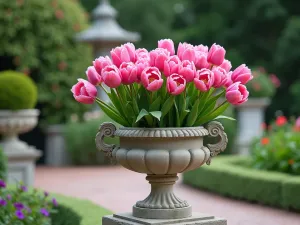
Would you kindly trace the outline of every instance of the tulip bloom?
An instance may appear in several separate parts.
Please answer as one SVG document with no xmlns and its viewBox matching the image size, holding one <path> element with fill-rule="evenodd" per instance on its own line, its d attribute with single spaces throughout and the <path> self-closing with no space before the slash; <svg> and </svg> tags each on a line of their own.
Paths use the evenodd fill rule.
<svg viewBox="0 0 300 225">
<path fill-rule="evenodd" d="M 231 76 L 231 78 L 234 83 L 237 82 L 241 82 L 241 84 L 245 84 L 253 78 L 252 73 L 251 75 L 251 70 L 244 64 L 242 64 L 234 70 Z"/>
<path fill-rule="evenodd" d="M 141 75 L 141 82 L 145 88 L 149 91 L 155 91 L 161 88 L 161 87 L 163 83 L 163 79 L 161 78 L 161 74 L 158 68 L 154 67 L 148 67 L 144 69 Z"/>
<path fill-rule="evenodd" d="M 84 104 L 93 104 L 97 95 L 97 91 L 96 87 L 87 81 L 83 79 L 78 79 L 78 83 L 73 86 L 71 90 L 76 101 L 77 101 Z"/>
<path fill-rule="evenodd" d="M 214 75 L 212 71 L 208 69 L 202 69 L 198 71 L 197 70 L 196 77 L 194 79 L 194 83 L 197 89 L 201 90 L 199 91 L 207 92 L 212 86 L 214 82 Z"/>
<path fill-rule="evenodd" d="M 269 76 L 271 80 L 271 81 L 274 85 L 276 88 L 280 87 L 281 83 L 277 76 L 274 74 L 270 74 L 270 76 Z"/>
<path fill-rule="evenodd" d="M 207 53 L 199 51 L 196 51 L 196 57 L 195 61 L 196 61 L 195 65 L 198 69 L 209 68 L 210 66 L 210 65 L 207 61 Z"/>
<path fill-rule="evenodd" d="M 101 83 L 102 81 L 102 79 L 100 75 L 96 70 L 94 66 L 89 66 L 86 72 L 86 73 L 88 80 L 91 84 L 95 85 L 95 86 Z"/>
<path fill-rule="evenodd" d="M 102 70 L 103 68 L 109 65 L 113 65 L 113 64 L 110 58 L 107 56 L 105 57 L 101 56 L 98 58 L 94 60 L 96 61 L 93 61 L 93 64 L 95 68 L 99 75 L 100 74 L 101 76 Z"/>
<path fill-rule="evenodd" d="M 222 83 L 223 86 L 227 88 L 232 84 L 233 84 L 233 81 L 231 79 L 232 72 L 228 72 L 230 73 L 227 73 L 225 78 L 224 79 Z"/>
<path fill-rule="evenodd" d="M 179 66 L 181 65 L 181 62 L 177 55 L 173 55 L 175 56 L 172 56 L 164 62 L 164 75 L 168 77 L 169 76 L 174 73 L 178 73 Z"/>
<path fill-rule="evenodd" d="M 178 95 L 182 93 L 184 90 L 186 85 L 186 81 L 183 76 L 176 74 L 171 74 L 167 79 L 167 90 L 170 94 L 174 95 Z"/>
<path fill-rule="evenodd" d="M 179 43 L 177 53 L 178 57 L 182 60 L 188 60 L 194 62 L 195 62 L 196 58 L 196 50 L 195 50 L 193 45 L 185 43 Z"/>
<path fill-rule="evenodd" d="M 103 81 L 107 86 L 111 88 L 115 88 L 119 86 L 121 83 L 121 77 L 119 69 L 114 65 L 113 65 L 105 67 L 102 71 L 102 77 Z"/>
<path fill-rule="evenodd" d="M 159 40 L 158 43 L 158 48 L 162 48 L 167 50 L 170 54 L 171 56 L 175 54 L 175 50 L 173 41 L 170 39 L 161 39 L 163 40 Z"/>
<path fill-rule="evenodd" d="M 161 48 L 157 48 L 157 49 L 151 51 L 150 54 L 150 66 L 154 66 L 158 68 L 161 72 L 164 68 L 164 62 L 169 58 L 170 54 L 166 49 Z"/>
<path fill-rule="evenodd" d="M 287 122 L 287 118 L 284 116 L 278 116 L 276 119 L 276 125 L 278 126 L 282 126 L 286 124 Z"/>
<path fill-rule="evenodd" d="M 207 61 L 212 64 L 218 66 L 222 64 L 224 60 L 226 51 L 225 50 L 224 48 L 219 45 L 215 44 L 213 44 L 210 49 L 208 53 L 208 56 Z"/>
<path fill-rule="evenodd" d="M 138 61 L 139 60 L 146 60 L 150 61 L 150 56 L 148 50 L 147 50 L 144 48 L 138 48 L 138 50 L 137 48 L 135 52 L 136 56 L 136 60 Z"/>
<path fill-rule="evenodd" d="M 205 46 L 201 44 L 201 45 L 196 46 L 193 48 L 197 51 L 205 53 L 208 53 L 208 46 Z"/>
<path fill-rule="evenodd" d="M 228 60 L 224 60 L 222 64 L 219 66 L 224 69 L 225 69 L 226 72 L 229 72 L 232 67 L 231 62 Z"/>
<path fill-rule="evenodd" d="M 212 71 L 214 74 L 214 82 L 213 87 L 218 88 L 222 86 L 224 82 L 227 82 L 227 73 L 224 68 L 218 67 L 214 67 L 212 70 Z"/>
<path fill-rule="evenodd" d="M 125 84 L 131 84 L 137 81 L 137 67 L 134 63 L 130 62 L 123 62 L 120 66 L 120 74 L 122 79 L 122 83 Z"/>
<path fill-rule="evenodd" d="M 127 43 L 119 47 L 117 47 L 111 50 L 111 54 L 112 62 L 118 67 L 120 66 L 122 62 L 135 62 L 136 60 L 135 46 L 131 43 Z"/>
<path fill-rule="evenodd" d="M 246 86 L 245 86 L 239 82 L 235 82 L 226 89 L 226 95 L 225 95 L 228 102 L 234 105 L 238 105 L 243 103 L 247 101 L 248 99 L 249 93 L 247 90 Z"/>
<path fill-rule="evenodd" d="M 178 74 L 182 75 L 185 79 L 188 82 L 192 82 L 194 80 L 196 73 L 196 69 L 194 63 L 190 61 L 186 60 L 182 61 L 181 65 L 179 65 L 178 70 Z"/>
<path fill-rule="evenodd" d="M 148 60 L 144 58 L 141 58 L 137 60 L 135 64 L 137 68 L 137 81 L 140 81 L 141 74 L 144 69 L 150 66 L 149 62 Z"/>
</svg>

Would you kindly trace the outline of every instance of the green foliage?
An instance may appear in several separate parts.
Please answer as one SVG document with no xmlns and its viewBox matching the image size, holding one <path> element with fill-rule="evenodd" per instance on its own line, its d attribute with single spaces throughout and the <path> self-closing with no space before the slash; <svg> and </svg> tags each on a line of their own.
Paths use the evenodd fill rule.
<svg viewBox="0 0 300 225">
<path fill-rule="evenodd" d="M 253 141 L 252 148 L 252 164 L 254 168 L 265 170 L 272 170 L 287 173 L 293 174 L 300 175 L 300 132 L 292 129 L 292 127 L 290 124 L 286 124 L 279 126 L 274 123 L 273 129 L 265 133 L 262 138 L 258 138 Z"/>
<path fill-rule="evenodd" d="M 51 223 L 54 225 L 81 225 L 82 217 L 78 215 L 78 213 L 70 207 L 68 207 L 60 203 L 57 207 L 57 209 L 56 207 L 57 213 L 55 213 L 51 214 Z"/>
<path fill-rule="evenodd" d="M 272 81 L 270 77 L 264 70 L 254 69 L 253 71 L 252 69 L 253 76 L 254 76 L 252 80 L 247 83 L 247 85 L 246 85 L 249 92 L 249 97 L 256 98 L 267 97 L 271 98 L 274 96 L 276 89 L 275 85 Z"/>
<path fill-rule="evenodd" d="M 250 162 L 249 158 L 238 156 L 218 156 L 212 160 L 212 164 L 209 166 L 204 166 L 198 169 L 184 173 L 184 183 L 195 187 L 207 190 L 231 197 L 278 207 L 286 208 L 290 208 L 298 210 L 300 209 L 300 196 L 297 194 L 300 187 L 300 178 L 291 176 L 287 174 L 267 171 L 259 171 L 255 169 L 251 169 L 249 166 Z"/>
<path fill-rule="evenodd" d="M 49 217 L 50 213 L 55 213 L 55 207 L 53 203 L 48 200 L 47 194 L 41 194 L 39 191 L 35 190 L 28 192 L 26 187 L 25 187 L 18 183 L 17 187 L 12 189 L 0 187 L 1 204 L 0 211 L 0 224 L 7 225 L 11 224 L 22 225 L 32 224 L 33 225 L 51 225 L 51 221 Z"/>
<path fill-rule="evenodd" d="M 10 71 L 6 71 L 4 72 L 0 72 L 0 109 L 16 110 L 25 109 L 30 109 L 35 107 L 37 100 L 37 88 L 35 84 L 30 77 L 28 77 L 24 74 L 18 72 Z"/>
<path fill-rule="evenodd" d="M 60 204 L 64 206 L 65 207 L 72 209 L 72 211 L 76 213 L 78 217 L 76 218 L 81 218 L 81 221 L 79 221 L 71 220 L 75 222 L 71 224 L 74 225 L 78 225 L 76 224 L 85 225 L 93 225 L 97 224 L 101 225 L 101 218 L 106 215 L 112 214 L 112 212 L 97 205 L 87 200 L 83 200 L 75 198 L 63 196 L 61 195 L 54 195 Z M 58 211 L 58 215 L 59 214 L 64 218 L 60 221 L 64 221 L 66 217 Z M 69 225 L 68 221 L 65 225 Z M 57 224 L 53 222 L 53 225 Z"/>
<path fill-rule="evenodd" d="M 95 137 L 100 125 L 104 122 L 113 121 L 106 116 L 102 116 L 100 119 L 96 119 L 84 122 L 76 123 L 70 123 L 66 125 L 65 136 L 67 146 L 66 147 L 71 157 L 73 164 L 78 165 L 95 165 L 110 164 L 110 158 L 105 157 L 104 153 L 96 149 L 95 141 Z M 109 144 L 118 144 L 119 140 L 115 137 L 116 138 L 108 138 L 104 141 Z"/>
<path fill-rule="evenodd" d="M 6 172 L 7 174 L 7 159 L 4 153 L 4 152 L 0 146 L 0 179 L 5 180 L 7 175 Z"/>
<path fill-rule="evenodd" d="M 86 110 L 86 106 L 78 104 L 74 100 L 70 91 L 70 87 L 75 83 L 78 75 L 84 72 L 89 63 L 92 59 L 91 49 L 84 44 L 77 43 L 74 37 L 77 32 L 87 28 L 88 25 L 85 13 L 81 7 L 76 1 L 68 0 L 28 0 L 24 1 L 0 1 L 0 43 L 1 47 L 0 52 L 1 61 L 5 59 L 5 69 L 14 69 L 29 74 L 37 82 L 39 91 L 38 101 L 42 104 L 42 114 L 47 119 L 47 123 L 53 124 L 67 122 L 71 113 L 75 113 L 80 116 Z"/>
</svg>

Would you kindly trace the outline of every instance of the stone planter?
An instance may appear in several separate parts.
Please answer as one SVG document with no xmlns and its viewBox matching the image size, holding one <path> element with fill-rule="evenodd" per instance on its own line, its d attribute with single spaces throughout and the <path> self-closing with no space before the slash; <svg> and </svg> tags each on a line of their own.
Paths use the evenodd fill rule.
<svg viewBox="0 0 300 225">
<path fill-rule="evenodd" d="M 58 125 L 50 125 L 46 130 L 46 147 L 45 145 L 46 158 L 45 160 L 47 165 L 52 166 L 65 166 L 70 165 L 70 158 L 65 146 L 64 129 L 64 127 L 66 126 L 57 124 Z"/>
<path fill-rule="evenodd" d="M 148 224 L 156 223 L 160 220 L 172 220 L 169 224 L 183 223 L 212 224 L 217 225 L 226 224 L 226 220 L 222 219 L 218 219 L 212 216 L 201 215 L 192 213 L 192 206 L 186 201 L 181 199 L 174 194 L 173 190 L 173 186 L 178 178 L 177 174 L 198 168 L 206 163 L 209 164 L 212 157 L 225 150 L 228 141 L 222 125 L 218 122 L 210 122 L 206 130 L 204 127 L 178 128 L 121 128 L 117 131 L 115 126 L 111 123 L 103 123 L 96 137 L 96 142 L 97 148 L 102 149 L 107 155 L 127 169 L 131 170 L 135 172 L 147 174 L 146 178 L 151 185 L 151 191 L 148 197 L 143 200 L 137 202 L 133 207 L 133 212 L 128 214 L 117 214 L 103 218 L 103 224 L 116 224 L 125 223 L 133 224 L 134 222 Z M 208 135 L 215 137 L 220 136 L 220 141 L 215 144 L 208 144 L 207 147 L 203 146 L 203 137 Z M 112 137 L 115 136 L 120 137 L 120 146 L 108 145 L 104 143 L 104 137 Z"/>
<path fill-rule="evenodd" d="M 8 160 L 8 183 L 14 183 L 22 181 L 25 185 L 32 186 L 34 182 L 35 162 L 41 155 L 41 151 L 36 150 L 34 146 L 30 146 L 26 143 L 18 139 L 18 135 L 24 133 L 28 132 L 34 128 L 38 123 L 38 119 L 39 111 L 35 109 L 29 109 L 27 110 L 12 111 L 8 110 L 0 110 L 0 134 L 2 135 L 2 139 L 0 143 Z"/>
<path fill-rule="evenodd" d="M 246 155 L 250 154 L 249 149 L 252 139 L 261 135 L 263 130 L 261 126 L 264 121 L 264 113 L 265 109 L 270 103 L 270 98 L 249 98 L 249 100 L 241 105 L 237 106 L 238 118 L 239 123 L 238 126 L 237 149 L 239 154 Z"/>
</svg>

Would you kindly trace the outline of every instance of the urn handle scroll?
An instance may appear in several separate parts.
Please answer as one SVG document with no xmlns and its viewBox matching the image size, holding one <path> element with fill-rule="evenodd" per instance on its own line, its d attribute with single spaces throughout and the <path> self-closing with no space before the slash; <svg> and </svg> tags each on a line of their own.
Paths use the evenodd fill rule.
<svg viewBox="0 0 300 225">
<path fill-rule="evenodd" d="M 219 142 L 218 142 L 214 144 L 207 144 L 207 147 L 210 151 L 210 157 L 208 161 L 207 162 L 208 165 L 210 165 L 211 159 L 213 157 L 224 151 L 226 149 L 228 141 L 227 134 L 225 133 L 223 125 L 220 122 L 214 121 L 208 123 L 207 127 L 206 127 L 209 133 L 209 137 L 218 137 L 219 135 L 220 139 Z"/>
<path fill-rule="evenodd" d="M 112 158 L 113 158 L 113 150 L 117 148 L 116 145 L 112 144 L 106 144 L 104 140 L 105 137 L 115 137 L 116 127 L 113 123 L 107 122 L 105 122 L 100 125 L 98 133 L 97 132 L 95 140 L 97 149 L 103 151 L 106 156 Z"/>
</svg>

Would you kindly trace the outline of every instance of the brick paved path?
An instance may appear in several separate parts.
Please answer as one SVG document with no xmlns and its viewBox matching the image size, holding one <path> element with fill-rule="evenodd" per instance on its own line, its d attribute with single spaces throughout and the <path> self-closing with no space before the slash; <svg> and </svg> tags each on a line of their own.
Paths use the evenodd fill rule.
<svg viewBox="0 0 300 225">
<path fill-rule="evenodd" d="M 145 179 L 145 175 L 129 171 L 120 167 L 98 167 L 88 168 L 84 167 L 68 168 L 56 168 L 38 167 L 36 173 L 35 187 L 41 188 L 48 191 L 90 200 L 98 204 L 115 212 L 123 212 L 130 211 L 132 206 L 137 200 L 141 200 L 149 194 L 150 186 Z M 187 200 L 193 207 L 193 211 L 204 213 L 226 218 L 228 221 L 228 225 L 300 225 L 300 214 L 285 211 L 255 204 L 252 204 L 223 197 L 194 189 L 184 185 L 179 181 L 175 187 L 176 194 L 181 198 Z"/>
</svg>

